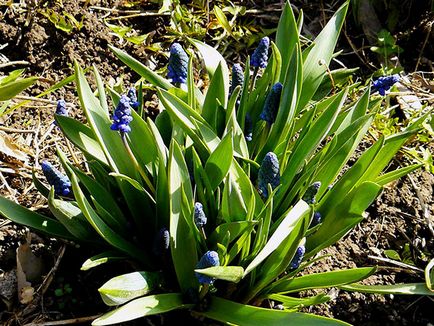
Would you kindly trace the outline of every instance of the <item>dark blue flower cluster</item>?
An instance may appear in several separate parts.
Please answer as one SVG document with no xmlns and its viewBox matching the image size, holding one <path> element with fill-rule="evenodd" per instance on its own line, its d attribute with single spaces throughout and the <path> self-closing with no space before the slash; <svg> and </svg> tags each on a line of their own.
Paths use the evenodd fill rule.
<svg viewBox="0 0 434 326">
<path fill-rule="evenodd" d="M 290 269 L 297 269 L 300 265 L 303 259 L 305 252 L 305 247 L 302 245 L 298 247 L 295 254 L 290 263 L 289 266 Z"/>
<path fill-rule="evenodd" d="M 265 38 L 262 38 L 258 46 L 255 50 L 251 57 L 250 62 L 251 67 L 264 68 L 267 66 L 268 60 L 268 54 L 270 43 L 270 39 L 267 37 L 263 37 Z"/>
<path fill-rule="evenodd" d="M 169 231 L 166 227 L 162 227 L 159 231 L 154 239 L 154 242 L 153 251 L 155 255 L 159 256 L 163 254 L 169 249 L 170 243 L 170 235 Z"/>
<path fill-rule="evenodd" d="M 55 114 L 64 116 L 68 116 L 68 112 L 66 108 L 66 102 L 63 100 L 58 100 L 57 103 Z M 55 121 L 52 123 L 55 125 L 57 125 L 57 122 Z"/>
<path fill-rule="evenodd" d="M 137 97 L 136 89 L 133 87 L 132 87 L 128 90 L 127 95 L 127 96 L 130 100 L 130 105 L 133 109 L 137 109 L 139 105 L 139 103 Z"/>
<path fill-rule="evenodd" d="M 133 119 L 131 113 L 130 99 L 127 95 L 122 95 L 116 108 L 113 115 L 113 123 L 111 126 L 111 130 L 118 131 L 125 133 L 132 131 L 129 124 Z"/>
<path fill-rule="evenodd" d="M 280 185 L 280 173 L 279 162 L 277 156 L 272 152 L 268 152 L 265 156 L 260 167 L 258 175 L 258 191 L 260 195 L 264 198 L 268 198 L 269 194 L 268 193 L 268 184 L 270 184 L 273 190 Z"/>
<path fill-rule="evenodd" d="M 41 164 L 42 170 L 49 184 L 54 187 L 55 194 L 61 196 L 68 196 L 71 192 L 71 183 L 68 177 L 52 166 L 48 161 L 44 160 Z"/>
<path fill-rule="evenodd" d="M 247 113 L 245 119 L 245 128 L 244 126 L 245 132 L 245 138 L 248 142 L 252 141 L 253 133 L 253 123 L 251 117 L 249 113 Z"/>
<path fill-rule="evenodd" d="M 197 227 L 200 228 L 204 227 L 205 226 L 207 222 L 207 218 L 203 209 L 203 205 L 201 203 L 197 202 L 196 202 L 194 206 L 194 221 Z"/>
<path fill-rule="evenodd" d="M 373 92 L 378 91 L 380 95 L 384 96 L 386 91 L 390 89 L 394 84 L 400 80 L 399 74 L 395 74 L 391 76 L 382 76 L 375 80 L 372 84 L 372 88 Z"/>
<path fill-rule="evenodd" d="M 237 86 L 241 86 L 243 85 L 244 77 L 244 73 L 242 68 L 240 64 L 237 63 L 232 66 L 232 74 L 231 85 L 229 93 L 232 94 L 234 90 Z"/>
<path fill-rule="evenodd" d="M 189 60 L 188 56 L 182 47 L 179 43 L 173 43 L 170 48 L 170 56 L 168 66 L 168 78 L 172 79 L 172 83 L 186 83 L 187 79 L 188 65 Z"/>
<path fill-rule="evenodd" d="M 280 102 L 281 95 L 283 87 L 283 85 L 279 82 L 275 84 L 274 84 L 266 98 L 262 112 L 260 115 L 260 119 L 264 120 L 265 121 L 270 125 L 275 122 Z"/>
<path fill-rule="evenodd" d="M 306 203 L 310 204 L 314 204 L 316 203 L 316 199 L 315 197 L 319 190 L 321 186 L 321 182 L 320 181 L 316 181 L 318 182 L 315 182 L 308 187 L 303 197 L 303 199 Z"/>
<path fill-rule="evenodd" d="M 322 217 L 320 213 L 321 212 L 315 212 L 312 219 L 310 226 L 311 227 L 313 227 L 321 223 L 322 221 Z"/>
<path fill-rule="evenodd" d="M 203 269 L 211 267 L 219 266 L 220 264 L 219 257 L 216 251 L 207 251 L 201 258 L 197 264 L 195 269 Z M 196 272 L 195 274 L 200 284 L 212 284 L 215 280 L 215 278 L 201 274 Z"/>
</svg>

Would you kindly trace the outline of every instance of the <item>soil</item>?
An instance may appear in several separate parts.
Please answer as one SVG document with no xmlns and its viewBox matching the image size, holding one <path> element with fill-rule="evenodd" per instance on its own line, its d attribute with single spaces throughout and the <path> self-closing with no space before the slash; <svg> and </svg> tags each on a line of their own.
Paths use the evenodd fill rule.
<svg viewBox="0 0 434 326">
<path fill-rule="evenodd" d="M 114 0 L 88 1 L 28 1 L 27 9 L 17 4 L 2 4 L 0 0 L 0 53 L 11 61 L 28 60 L 26 74 L 43 77 L 25 95 L 34 96 L 73 73 L 73 60 L 77 61 L 82 67 L 96 66 L 105 82 L 113 84 L 121 79 L 125 88 L 139 78 L 118 61 L 108 48 L 107 44 L 114 44 L 146 63 L 158 67 L 166 62 L 164 56 L 149 49 L 147 45 L 136 45 L 120 40 L 102 21 L 102 16 L 108 12 L 88 9 L 90 5 L 108 8 L 156 10 L 155 4 L 139 0 L 133 8 L 126 7 L 127 1 Z M 424 274 L 371 258 L 373 256 L 384 256 L 384 250 L 394 250 L 409 263 L 422 269 L 434 255 L 434 235 L 430 232 L 421 201 L 426 205 L 430 222 L 434 224 L 433 174 L 420 170 L 386 187 L 381 195 L 369 209 L 367 218 L 341 241 L 323 252 L 331 256 L 310 267 L 308 272 L 377 265 L 381 267 L 375 275 L 366 281 L 370 284 L 393 284 L 401 282 L 423 282 Z M 97 269 L 86 272 L 79 271 L 82 262 L 93 253 L 92 248 L 77 248 L 78 245 L 32 234 L 32 249 L 44 262 L 46 272 L 55 272 L 46 289 L 40 289 L 33 304 L 25 305 L 17 303 L 16 292 L 0 307 L 0 321 L 6 325 L 16 325 L 91 316 L 107 311 L 107 307 L 100 301 L 97 289 L 104 281 L 117 274 L 135 270 L 129 262 L 115 263 L 112 269 Z M 54 144 L 66 146 L 61 134 L 51 123 L 56 99 L 63 98 L 70 104 L 70 115 L 83 120 L 76 101 L 75 89 L 70 85 L 49 95 L 50 103 L 33 102 L 7 115 L 0 116 L 0 125 L 10 128 L 33 130 L 33 133 L 7 132 L 20 147 L 19 151 L 28 154 L 28 162 L 23 162 L 10 157 L 0 157 L 0 195 L 16 199 L 21 205 L 42 211 L 46 210 L 46 202 L 32 186 L 31 167 L 46 158 L 54 163 Z M 310 312 L 343 320 L 356 325 L 434 325 L 434 301 L 428 297 L 375 295 L 333 290 L 337 297 L 329 303 L 305 309 Z M 424 53 L 406 44 L 415 39 L 420 46 L 433 33 L 423 22 L 432 22 L 432 15 L 427 13 L 418 23 L 407 19 L 402 39 L 406 51 L 403 62 L 406 71 L 413 71 L 419 58 L 418 69 L 432 69 L 432 42 L 428 42 Z M 16 268 L 16 249 L 29 230 L 0 219 L 0 272 L 9 273 Z M 131 19 L 124 22 L 127 26 L 131 26 L 140 34 L 151 33 L 146 44 L 157 42 L 166 43 L 164 26 L 168 24 L 168 16 L 149 16 Z M 48 7 L 59 13 L 65 11 L 70 13 L 79 21 L 83 20 L 83 27 L 69 34 L 58 29 L 44 16 L 37 11 Z M 343 38 L 340 45 L 349 51 L 343 60 L 349 67 L 365 65 L 365 73 L 372 73 L 372 66 L 379 66 L 377 58 L 364 52 L 356 53 Z M 303 1 L 292 1 L 306 12 L 306 30 L 315 34 L 322 24 L 322 18 L 317 15 L 318 5 L 308 4 Z M 170 325 L 187 316 L 176 314 L 154 317 L 132 324 Z M 275 24 L 279 11 L 256 18 L 264 26 Z M 362 44 L 359 30 L 352 24 L 346 26 L 349 37 Z M 260 7 L 269 1 L 249 1 L 248 5 Z M 19 66 L 9 66 L 0 71 L 0 75 L 9 72 Z M 149 107 L 155 107 L 155 100 L 149 95 Z M 335 1 L 328 9 L 336 9 L 339 3 Z M 191 319 L 191 325 L 204 323 Z M 30 7 L 33 2 L 41 7 Z M 38 282 L 43 285 L 47 279 Z M 57 260 L 59 265 L 53 270 Z"/>
</svg>

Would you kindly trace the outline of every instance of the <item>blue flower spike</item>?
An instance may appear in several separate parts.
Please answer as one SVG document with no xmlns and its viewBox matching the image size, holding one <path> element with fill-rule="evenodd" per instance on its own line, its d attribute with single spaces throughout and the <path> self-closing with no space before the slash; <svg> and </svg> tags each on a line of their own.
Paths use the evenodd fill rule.
<svg viewBox="0 0 434 326">
<path fill-rule="evenodd" d="M 289 265 L 289 268 L 292 269 L 297 269 L 300 265 L 303 259 L 305 252 L 305 247 L 306 246 L 302 245 L 298 247 L 294 256 Z"/>
<path fill-rule="evenodd" d="M 382 76 L 372 82 L 372 88 L 373 92 L 378 91 L 380 95 L 385 96 L 386 92 L 387 91 L 397 82 L 401 79 L 400 78 L 398 74 L 395 74 L 391 76 Z"/>
<path fill-rule="evenodd" d="M 166 227 L 162 227 L 159 231 L 154 239 L 154 246 L 153 251 L 155 255 L 160 256 L 164 254 L 169 248 L 170 244 L 170 235 L 169 231 Z"/>
<path fill-rule="evenodd" d="M 267 37 L 265 37 L 260 40 L 258 47 L 255 50 L 251 57 L 250 61 L 250 65 L 253 67 L 258 68 L 264 68 L 267 66 L 268 60 L 268 54 L 270 43 L 270 39 Z"/>
<path fill-rule="evenodd" d="M 188 65 L 189 59 L 187 54 L 179 43 L 173 43 L 170 48 L 170 56 L 168 66 L 168 72 L 167 77 L 171 79 L 173 83 L 179 83 L 183 84 L 186 83 L 187 79 Z"/>
<path fill-rule="evenodd" d="M 277 156 L 272 152 L 268 152 L 265 156 L 260 167 L 258 175 L 258 191 L 260 195 L 264 198 L 268 198 L 269 194 L 268 193 L 268 184 L 270 184 L 273 190 L 280 185 L 280 173 L 279 162 Z"/>
<path fill-rule="evenodd" d="M 315 197 L 319 190 L 321 186 L 321 182 L 320 181 L 316 181 L 318 182 L 315 182 L 308 187 L 303 197 L 303 199 L 306 203 L 310 204 L 314 204 L 316 203 L 316 199 Z"/>
<path fill-rule="evenodd" d="M 127 96 L 130 100 L 130 105 L 133 109 L 137 109 L 139 105 L 139 102 L 138 102 L 136 89 L 133 87 L 129 88 L 129 89 L 127 93 Z"/>
<path fill-rule="evenodd" d="M 127 95 L 122 95 L 112 117 L 113 123 L 110 130 L 119 131 L 123 133 L 127 133 L 131 131 L 129 124 L 133 119 L 131 115 L 131 110 L 130 99 Z"/>
<path fill-rule="evenodd" d="M 244 125 L 245 133 L 245 140 L 249 142 L 252 141 L 253 135 L 253 123 L 251 117 L 249 113 L 247 113 L 245 119 L 245 127 Z"/>
<path fill-rule="evenodd" d="M 68 177 L 52 166 L 48 161 L 44 160 L 41 164 L 42 171 L 46 178 L 49 184 L 54 187 L 55 194 L 61 196 L 66 196 L 70 195 L 72 191 L 71 188 L 71 183 Z"/>
<path fill-rule="evenodd" d="M 275 84 L 274 84 L 266 98 L 262 112 L 260 115 L 260 119 L 265 121 L 270 125 L 274 123 L 275 122 L 278 111 L 283 85 L 279 82 Z"/>
<path fill-rule="evenodd" d="M 314 213 L 311 224 L 310 223 L 310 227 L 313 227 L 321 223 L 322 221 L 322 217 L 320 213 L 320 211 L 319 213 L 318 211 Z"/>
<path fill-rule="evenodd" d="M 68 112 L 66 106 L 66 102 L 62 99 L 63 100 L 58 100 L 57 102 L 55 114 L 58 115 L 64 116 L 68 116 Z M 55 125 L 57 125 L 57 122 L 55 121 L 52 123 Z"/>
<path fill-rule="evenodd" d="M 197 264 L 195 269 L 203 269 L 211 267 L 220 266 L 220 263 L 218 253 L 214 251 L 207 251 L 201 258 Z M 208 276 L 195 272 L 195 274 L 200 284 L 213 284 L 215 280 L 215 278 Z"/>
<path fill-rule="evenodd" d="M 207 222 L 207 218 L 203 209 L 203 205 L 201 203 L 197 202 L 194 205 L 194 221 L 196 225 L 199 229 L 203 228 L 206 224 Z"/>
<path fill-rule="evenodd" d="M 244 81 L 244 73 L 242 68 L 240 64 L 237 63 L 232 66 L 232 72 L 231 85 L 229 93 L 232 94 L 234 90 L 237 86 L 242 86 Z"/>
</svg>

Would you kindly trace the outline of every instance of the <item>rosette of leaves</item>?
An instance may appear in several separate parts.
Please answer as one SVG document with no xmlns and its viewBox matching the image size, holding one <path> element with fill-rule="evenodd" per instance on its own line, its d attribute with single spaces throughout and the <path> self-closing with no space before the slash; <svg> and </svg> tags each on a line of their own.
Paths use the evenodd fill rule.
<svg viewBox="0 0 434 326">
<path fill-rule="evenodd" d="M 36 186 L 48 196 L 49 206 L 55 218 L 40 215 L 3 198 L 0 199 L 0 213 L 10 219 L 57 237 L 92 243 L 94 247 L 100 246 L 102 253 L 84 262 L 82 269 L 88 269 L 114 259 L 128 257 L 140 263 L 143 270 L 119 276 L 106 282 L 99 291 L 107 305 L 118 307 L 94 321 L 93 325 L 108 325 L 180 308 L 227 324 L 256 325 L 260 322 L 269 325 L 333 325 L 345 322 L 296 311 L 301 307 L 327 302 L 331 297 L 325 294 L 300 298 L 297 293 L 304 290 L 335 287 L 365 292 L 434 295 L 424 283 L 386 286 L 367 286 L 356 283 L 375 273 L 376 267 L 364 267 L 301 275 L 300 271 L 319 260 L 321 250 L 335 243 L 364 219 L 366 209 L 380 193 L 383 186 L 416 169 L 419 165 L 383 172 L 402 145 L 418 131 L 422 118 L 402 132 L 373 143 L 344 174 L 341 170 L 355 151 L 370 125 L 379 100 L 370 100 L 369 86 L 358 100 L 352 100 L 348 95 L 353 85 L 322 95 L 329 81 L 326 68 L 333 56 L 335 45 L 347 10 L 348 2 L 340 8 L 310 46 L 303 49 L 300 42 L 297 21 L 288 2 L 282 14 L 266 69 L 261 67 L 256 78 L 250 78 L 250 59 L 246 59 L 244 84 L 235 88 L 229 97 L 230 77 L 227 63 L 215 49 L 197 40 L 188 40 L 203 58 L 210 81 L 209 87 L 203 92 L 196 87 L 193 77 L 193 57 L 189 61 L 186 85 L 178 88 L 121 50 L 111 47 L 116 56 L 156 89 L 163 110 L 153 122 L 132 110 L 131 131 L 127 133 L 111 130 L 110 107 L 116 107 L 121 95 L 110 89 L 112 104 L 108 104 L 101 78 L 95 69 L 99 98 L 90 87 L 81 68 L 75 64 L 76 85 L 82 108 L 87 118 L 86 125 L 66 116 L 55 116 L 58 125 L 71 142 L 82 151 L 90 173 L 75 167 L 59 149 L 59 158 L 71 182 L 74 199 L 57 198 L 35 177 Z M 278 82 L 282 83 L 281 98 L 274 122 L 270 124 L 260 118 L 268 91 Z M 273 153 L 273 184 L 268 184 L 267 197 L 258 193 L 258 174 L 267 153 Z M 247 143 L 243 132 L 247 114 L 251 119 L 253 129 L 251 141 Z M 200 203 L 207 222 L 195 224 L 195 203 Z M 212 255 L 212 264 L 199 264 L 205 254 Z M 283 310 L 269 309 L 271 301 L 282 304 Z M 320 224 L 312 223 L 315 211 L 321 215 Z M 305 194 L 313 183 L 316 189 L 313 195 Z M 305 254 L 294 259 L 301 245 Z M 140 88 L 138 113 L 143 104 Z"/>
</svg>

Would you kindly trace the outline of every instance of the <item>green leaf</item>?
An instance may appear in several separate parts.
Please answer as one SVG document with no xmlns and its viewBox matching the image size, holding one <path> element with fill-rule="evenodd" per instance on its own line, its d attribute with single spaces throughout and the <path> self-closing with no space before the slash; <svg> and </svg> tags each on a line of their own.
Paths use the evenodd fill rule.
<svg viewBox="0 0 434 326">
<path fill-rule="evenodd" d="M 93 321 L 92 325 L 96 326 L 116 324 L 151 315 L 160 314 L 177 309 L 187 309 L 192 307 L 192 304 L 184 304 L 183 301 L 182 295 L 178 293 L 170 293 L 166 294 L 161 294 L 148 296 L 136 299 L 112 311 L 107 313 Z"/>
<path fill-rule="evenodd" d="M 221 54 L 215 49 L 209 45 L 197 40 L 188 37 L 189 42 L 193 44 L 197 48 L 201 55 L 205 63 L 205 66 L 211 80 L 213 77 L 215 72 L 219 65 L 221 66 L 222 75 L 224 80 L 223 82 L 225 90 L 225 94 L 228 94 L 229 84 L 229 71 L 225 60 Z"/>
<path fill-rule="evenodd" d="M 334 49 L 336 45 L 344 20 L 348 7 L 350 1 L 346 1 L 337 11 L 313 42 L 313 46 L 304 61 L 303 72 L 303 84 L 302 91 L 298 105 L 298 111 L 305 107 L 320 85 L 332 58 Z M 325 64 L 321 65 L 319 63 L 322 59 Z"/>
<path fill-rule="evenodd" d="M 222 10 L 217 6 L 214 6 L 214 12 L 219 23 L 226 31 L 227 33 L 231 34 L 232 32 L 232 28 L 226 16 Z"/>
<path fill-rule="evenodd" d="M 203 107 L 202 114 L 203 119 L 206 121 L 216 130 L 218 126 L 218 115 L 217 117 L 218 110 L 217 110 L 220 105 L 225 109 L 227 105 L 228 89 L 225 84 L 225 77 L 223 74 L 223 68 L 220 63 L 214 73 L 209 86 L 207 90 Z"/>
<path fill-rule="evenodd" d="M 242 267 L 238 266 L 214 266 L 216 267 L 211 267 L 203 269 L 195 269 L 195 272 L 209 276 L 214 278 L 231 282 L 237 283 L 241 280 L 243 276 L 244 270 Z"/>
<path fill-rule="evenodd" d="M 92 228 L 86 220 L 83 214 L 80 209 L 71 202 L 57 199 L 54 198 L 54 187 L 52 187 L 48 197 L 48 206 L 51 212 L 65 227 L 73 236 L 82 241 L 98 242 L 99 239 L 96 236 L 96 234 Z"/>
<path fill-rule="evenodd" d="M 197 288 L 198 284 L 195 278 L 193 271 L 198 260 L 195 238 L 193 231 L 192 221 L 188 221 L 191 215 L 185 216 L 182 211 L 182 204 L 183 190 L 191 202 L 191 208 L 193 205 L 193 197 L 190 182 L 190 178 L 186 164 L 180 146 L 173 140 L 170 147 L 169 166 L 169 173 L 170 219 L 171 252 L 174 266 L 179 284 L 183 292 L 190 288 Z"/>
<path fill-rule="evenodd" d="M 285 5 L 278 24 L 276 36 L 276 44 L 281 54 L 282 60 L 282 68 L 280 78 L 280 82 L 286 85 L 285 81 L 287 77 L 291 58 L 299 42 L 299 35 L 295 18 L 292 8 L 289 1 L 286 1 Z M 295 67 L 292 66 L 291 69 L 302 69 L 299 66 Z"/>
<path fill-rule="evenodd" d="M 37 177 L 35 172 L 35 168 L 33 168 L 32 171 L 32 180 L 37 190 L 46 198 L 48 197 L 50 190 L 50 188 L 49 188 L 42 183 Z"/>
<path fill-rule="evenodd" d="M 264 325 L 283 326 L 292 325 L 315 326 L 342 325 L 349 325 L 347 323 L 337 320 L 309 314 L 294 312 L 289 312 L 263 308 L 240 304 L 235 302 L 213 296 L 212 295 L 210 304 L 207 310 L 203 311 L 197 311 L 197 313 L 204 316 L 227 324 L 234 325 L 253 326 Z"/>
<path fill-rule="evenodd" d="M 383 186 L 404 176 L 418 169 L 424 165 L 422 164 L 414 164 L 406 167 L 395 170 L 384 174 L 380 176 L 375 179 L 375 182 L 381 186 Z"/>
<path fill-rule="evenodd" d="M 218 243 L 221 243 L 222 240 L 226 235 L 229 231 L 230 236 L 228 240 L 229 243 L 233 241 L 248 230 L 251 227 L 258 223 L 254 221 L 240 221 L 238 222 L 223 223 L 217 226 L 213 233 L 208 237 L 208 242 L 211 246 Z"/>
<path fill-rule="evenodd" d="M 310 211 L 310 206 L 303 201 L 301 199 L 288 213 L 282 221 L 276 230 L 270 238 L 264 247 L 247 267 L 244 273 L 244 277 L 249 273 L 268 257 L 272 252 L 278 248 L 280 244 L 284 241 L 295 227 L 297 223 L 306 213 Z"/>
<path fill-rule="evenodd" d="M 58 115 L 55 115 L 55 119 L 62 131 L 70 141 L 84 152 L 90 155 L 99 161 L 107 165 L 108 165 L 108 162 L 104 153 L 104 152 L 96 139 L 94 134 L 91 129 L 78 121 L 70 117 Z"/>
<path fill-rule="evenodd" d="M 85 271 L 98 266 L 112 261 L 116 261 L 123 260 L 127 259 L 127 256 L 123 255 L 116 251 L 107 251 L 100 254 L 93 256 L 85 261 L 82 265 L 80 269 L 80 270 Z"/>
<path fill-rule="evenodd" d="M 315 305 L 328 302 L 333 298 L 323 293 L 312 297 L 308 297 L 300 298 L 290 297 L 286 295 L 278 294 L 271 294 L 266 296 L 265 298 L 276 301 L 281 302 L 286 309 L 306 307 L 306 306 Z"/>
<path fill-rule="evenodd" d="M 147 262 L 148 257 L 144 255 L 142 251 L 132 244 L 127 241 L 119 235 L 116 231 L 108 227 L 101 218 L 94 210 L 84 195 L 78 184 L 78 180 L 75 174 L 71 174 L 71 182 L 74 194 L 78 204 L 82 212 L 88 221 L 101 237 L 108 243 L 114 247 L 124 252 L 140 261 L 143 261 L 144 263 L 149 265 L 149 262 Z"/>
<path fill-rule="evenodd" d="M 4 84 L 0 84 L 0 101 L 5 101 L 11 99 L 21 92 L 22 91 L 34 84 L 39 78 L 40 77 L 28 77 L 30 78 L 18 79 Z"/>
<path fill-rule="evenodd" d="M 98 96 L 101 107 L 105 110 L 108 115 L 109 113 L 109 109 L 107 101 L 107 99 L 105 91 L 104 83 L 98 70 L 94 64 L 92 67 L 96 82 L 98 91 Z"/>
<path fill-rule="evenodd" d="M 134 272 L 121 275 L 112 278 L 101 286 L 98 290 L 104 303 L 109 306 L 115 306 L 123 304 L 131 300 L 148 294 L 158 288 L 162 280 L 162 276 L 161 272 Z"/>
<path fill-rule="evenodd" d="M 405 284 L 385 285 L 373 285 L 351 284 L 339 286 L 340 289 L 348 291 L 353 291 L 365 293 L 383 294 L 408 295 L 423 295 L 434 296 L 434 291 L 430 291 L 427 287 L 425 283 L 409 283 Z"/>
<path fill-rule="evenodd" d="M 426 285 L 429 290 L 433 292 L 433 296 L 434 294 L 434 268 L 434 259 L 431 259 L 431 260 L 427 265 L 425 269 L 425 279 Z"/>
<path fill-rule="evenodd" d="M 144 65 L 123 51 L 111 45 L 108 45 L 109 47 L 118 58 L 129 67 L 154 86 L 162 88 L 168 90 L 174 86 L 168 81 L 164 78 L 160 76 Z"/>
<path fill-rule="evenodd" d="M 233 159 L 233 155 L 232 134 L 228 133 L 221 141 L 217 148 L 212 152 L 205 165 L 205 171 L 207 175 L 211 185 L 213 191 L 219 186 L 222 181 L 226 176 L 230 168 Z"/>
<path fill-rule="evenodd" d="M 0 196 L 0 215 L 6 218 L 11 220 L 16 223 L 24 225 L 42 232 L 49 235 L 59 238 L 74 240 L 76 240 L 66 228 L 59 222 L 53 219 L 44 216 L 35 212 L 31 211 L 12 201 Z"/>
<path fill-rule="evenodd" d="M 310 289 L 328 288 L 361 281 L 376 272 L 376 267 L 365 267 L 363 268 L 357 268 L 327 272 L 306 275 L 294 278 L 284 278 L 275 282 L 267 289 L 267 293 L 288 293 L 297 292 Z"/>
</svg>

